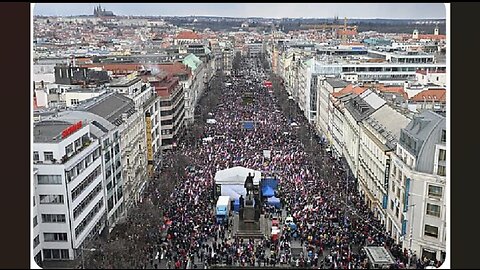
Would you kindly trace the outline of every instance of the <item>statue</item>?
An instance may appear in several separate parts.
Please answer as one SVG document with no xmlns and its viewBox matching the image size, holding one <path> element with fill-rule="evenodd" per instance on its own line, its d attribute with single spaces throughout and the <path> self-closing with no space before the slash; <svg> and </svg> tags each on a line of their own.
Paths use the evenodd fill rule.
<svg viewBox="0 0 480 270">
<path fill-rule="evenodd" d="M 251 191 L 253 191 L 254 186 L 253 182 L 253 178 L 255 178 L 250 174 L 252 173 L 249 173 L 246 179 L 244 186 L 245 187 L 247 192 L 247 196 L 249 195 Z"/>
</svg>

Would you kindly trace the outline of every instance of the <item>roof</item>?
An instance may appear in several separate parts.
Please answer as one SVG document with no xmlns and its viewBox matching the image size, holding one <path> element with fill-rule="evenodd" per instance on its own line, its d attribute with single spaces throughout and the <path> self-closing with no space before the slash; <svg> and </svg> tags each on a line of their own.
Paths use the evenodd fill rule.
<svg viewBox="0 0 480 270">
<path fill-rule="evenodd" d="M 426 110 L 415 116 L 412 121 L 408 124 L 406 128 L 402 129 L 400 137 L 399 144 L 416 158 L 415 171 L 433 174 L 434 160 L 436 148 L 436 145 L 441 142 L 441 138 L 442 130 L 446 130 L 446 118 L 443 116 L 432 111 Z"/>
<path fill-rule="evenodd" d="M 392 86 L 381 86 L 379 87 L 375 88 L 381 92 L 388 93 L 395 93 L 401 95 L 406 101 L 408 98 L 408 94 L 404 91 L 404 87 Z"/>
<path fill-rule="evenodd" d="M 345 106 L 345 107 L 351 114 L 356 121 L 361 121 L 367 117 L 387 102 L 384 100 L 371 90 L 367 89 L 366 91 L 350 100 Z"/>
<path fill-rule="evenodd" d="M 102 117 L 109 121 L 111 123 L 117 126 L 121 125 L 123 122 L 122 116 L 125 112 L 129 116 L 135 112 L 135 108 L 133 100 L 121 94 L 117 93 L 108 93 L 104 95 L 97 98 L 97 100 L 92 100 L 79 109 L 87 111 Z"/>
<path fill-rule="evenodd" d="M 201 37 L 196 33 L 192 31 L 182 31 L 174 38 L 179 39 L 201 39 Z"/>
<path fill-rule="evenodd" d="M 444 89 L 430 89 L 422 91 L 411 98 L 410 100 L 415 102 L 432 101 L 446 102 L 446 90 Z"/>
<path fill-rule="evenodd" d="M 362 87 L 351 85 L 353 84 L 349 84 L 343 89 L 338 92 L 331 94 L 335 97 L 339 97 L 349 93 L 353 93 L 357 95 L 359 95 L 363 93 L 363 92 L 368 89 Z"/>
<path fill-rule="evenodd" d="M 336 78 L 327 78 L 326 81 L 334 88 L 344 88 L 348 86 L 348 83 L 346 81 Z"/>
<path fill-rule="evenodd" d="M 383 106 L 373 113 L 367 118 L 367 122 L 379 133 L 387 140 L 386 146 L 390 149 L 394 149 L 400 137 L 401 129 L 406 127 L 410 121 L 407 117 L 394 109 L 387 105 Z"/>
<path fill-rule="evenodd" d="M 446 39 L 446 35 L 442 35 L 426 34 L 422 34 L 418 35 L 418 38 L 421 39 L 433 39 L 435 40 Z"/>
<path fill-rule="evenodd" d="M 160 70 L 165 72 L 169 75 L 173 76 L 177 76 L 186 74 L 190 74 L 190 70 L 188 66 L 181 62 L 174 62 L 172 63 L 168 63 L 156 65 Z"/>
<path fill-rule="evenodd" d="M 53 120 L 48 120 L 39 122 L 34 125 L 34 143 L 54 143 L 58 142 L 62 140 L 62 131 L 71 126 L 71 123 L 65 121 Z"/>
<path fill-rule="evenodd" d="M 366 246 L 368 247 L 364 247 L 364 249 L 369 259 L 372 264 L 381 264 L 379 265 L 386 264 L 395 264 L 395 261 L 392 255 L 385 247 L 379 246 Z"/>
<path fill-rule="evenodd" d="M 338 35 L 342 35 L 353 36 L 357 35 L 357 31 L 355 30 L 338 30 Z"/>
<path fill-rule="evenodd" d="M 186 65 L 193 71 L 195 71 L 199 65 L 203 63 L 198 57 L 193 54 L 189 54 L 183 59 L 182 63 Z"/>
<path fill-rule="evenodd" d="M 234 167 L 223 170 L 217 171 L 215 175 L 215 184 L 221 184 L 244 185 L 247 176 L 250 172 L 254 177 L 253 181 L 255 185 L 259 185 L 261 178 L 261 171 L 259 171 L 239 166 Z"/>
</svg>

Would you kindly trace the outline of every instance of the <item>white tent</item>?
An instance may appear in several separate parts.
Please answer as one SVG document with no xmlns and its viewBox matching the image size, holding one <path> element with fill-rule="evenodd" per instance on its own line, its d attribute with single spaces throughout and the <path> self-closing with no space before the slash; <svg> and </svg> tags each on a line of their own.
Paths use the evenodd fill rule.
<svg viewBox="0 0 480 270">
<path fill-rule="evenodd" d="M 246 191 L 244 187 L 245 180 L 249 173 L 254 176 L 253 181 L 254 185 L 259 185 L 261 178 L 261 171 L 254 170 L 239 166 L 238 166 L 223 170 L 217 172 L 215 176 L 215 184 L 221 185 L 221 196 L 230 196 L 233 201 L 239 199 L 240 195 L 246 196 Z"/>
</svg>

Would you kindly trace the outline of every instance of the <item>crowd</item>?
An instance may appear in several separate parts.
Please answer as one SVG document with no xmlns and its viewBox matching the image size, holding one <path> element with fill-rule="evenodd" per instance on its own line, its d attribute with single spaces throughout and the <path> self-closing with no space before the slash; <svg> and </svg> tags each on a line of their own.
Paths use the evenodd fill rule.
<svg viewBox="0 0 480 270">
<path fill-rule="evenodd" d="M 312 146 L 300 140 L 293 122 L 301 126 L 309 126 L 305 118 L 298 115 L 289 119 L 281 111 L 275 95 L 262 85 L 268 76 L 262 71 L 260 60 L 250 59 L 243 61 L 238 76 L 228 77 L 220 98 L 221 102 L 209 115 L 217 123 L 205 125 L 203 138 L 212 137 L 211 141 L 203 141 L 194 145 L 185 141 L 180 142 L 174 154 L 188 156 L 193 166 L 183 173 L 169 176 L 180 179 L 169 196 L 161 196 L 162 186 L 153 184 L 148 188 L 143 204 L 157 204 L 162 215 L 156 224 L 148 225 L 137 219 L 138 225 L 149 231 L 148 245 L 143 247 L 140 268 L 157 268 L 162 266 L 157 261 L 172 269 L 197 268 L 199 264 L 207 267 L 212 265 L 251 266 L 271 265 L 342 269 L 368 268 L 367 258 L 361 247 L 368 245 L 386 246 L 397 259 L 396 268 L 404 268 L 407 261 L 406 253 L 388 237 L 382 226 L 368 209 L 355 189 L 353 179 L 348 179 L 342 165 L 320 146 L 317 154 L 319 158 L 313 159 L 305 149 Z M 261 171 L 266 175 L 275 175 L 280 182 L 276 196 L 281 198 L 285 215 L 293 217 L 297 230 L 291 230 L 285 226 L 279 240 L 273 243 L 266 239 L 259 241 L 235 238 L 232 234 L 231 225 L 216 224 L 213 211 L 215 203 L 213 199 L 214 177 L 216 172 L 234 166 L 242 166 Z M 300 256 L 293 256 L 292 246 L 295 241 L 300 241 L 302 249 Z M 165 168 L 175 165 L 170 153 L 163 157 Z M 254 130 L 244 129 L 243 121 L 254 121 Z M 423 268 L 428 262 L 418 259 L 414 259 L 417 268 Z M 271 150 L 271 156 L 267 161 L 262 150 Z M 253 94 L 253 101 L 249 102 L 243 97 Z M 273 215 L 278 213 L 271 209 Z"/>
</svg>

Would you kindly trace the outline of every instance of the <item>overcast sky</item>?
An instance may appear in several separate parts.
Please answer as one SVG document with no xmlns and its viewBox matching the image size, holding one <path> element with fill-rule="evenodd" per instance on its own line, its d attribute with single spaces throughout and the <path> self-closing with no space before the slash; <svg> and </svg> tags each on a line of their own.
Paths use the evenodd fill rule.
<svg viewBox="0 0 480 270">
<path fill-rule="evenodd" d="M 192 15 L 205 16 L 243 17 L 292 18 L 331 18 L 335 16 L 341 17 L 370 19 L 374 18 L 397 19 L 446 19 L 445 3 L 377 3 L 365 4 L 357 3 L 353 4 L 341 3 L 143 3 L 104 3 L 103 7 L 117 15 L 176 16 L 188 16 Z M 99 3 L 69 3 L 65 4 L 57 3 L 39 3 L 34 6 L 34 15 L 62 16 L 79 15 L 92 15 L 94 7 Z"/>
</svg>

